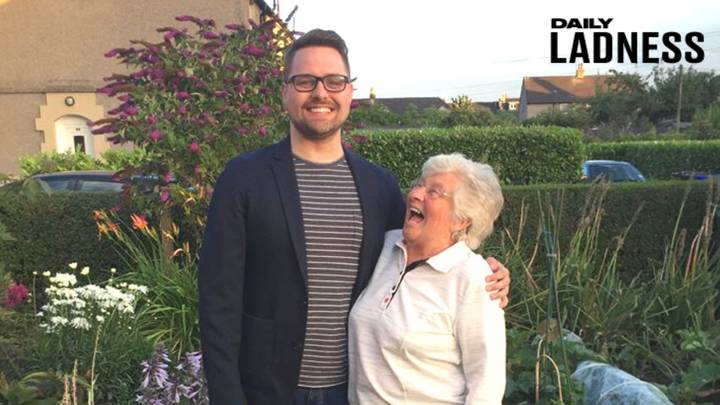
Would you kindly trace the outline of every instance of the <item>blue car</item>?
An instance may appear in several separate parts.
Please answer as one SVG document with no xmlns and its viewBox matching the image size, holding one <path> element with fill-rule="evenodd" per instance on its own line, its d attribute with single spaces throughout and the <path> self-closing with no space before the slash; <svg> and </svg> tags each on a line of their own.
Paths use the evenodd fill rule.
<svg viewBox="0 0 720 405">
<path fill-rule="evenodd" d="M 641 174 L 639 170 L 629 163 L 624 161 L 604 160 L 587 160 L 582 165 L 583 178 L 588 182 L 592 182 L 599 178 L 612 182 L 642 182 L 646 181 L 645 177 Z"/>
</svg>

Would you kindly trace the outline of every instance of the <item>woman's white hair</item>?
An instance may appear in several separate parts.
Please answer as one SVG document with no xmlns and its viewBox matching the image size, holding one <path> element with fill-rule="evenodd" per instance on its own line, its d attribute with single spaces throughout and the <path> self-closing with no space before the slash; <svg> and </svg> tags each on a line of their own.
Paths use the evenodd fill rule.
<svg viewBox="0 0 720 405">
<path fill-rule="evenodd" d="M 464 240 L 471 249 L 477 249 L 493 229 L 493 224 L 500 214 L 504 201 L 499 181 L 491 166 L 468 159 L 460 153 L 455 153 L 444 155 L 437 155 L 429 158 L 422 167 L 421 179 L 438 174 L 451 173 L 458 178 L 460 185 L 453 195 L 454 209 L 454 215 L 457 220 L 470 220 L 470 225 L 453 236 L 455 241 Z"/>
</svg>

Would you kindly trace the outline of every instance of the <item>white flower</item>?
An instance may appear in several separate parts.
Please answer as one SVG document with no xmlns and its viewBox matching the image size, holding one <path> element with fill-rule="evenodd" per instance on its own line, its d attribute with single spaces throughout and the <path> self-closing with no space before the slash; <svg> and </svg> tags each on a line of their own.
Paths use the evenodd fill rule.
<svg viewBox="0 0 720 405">
<path fill-rule="evenodd" d="M 80 274 L 84 276 L 87 276 L 90 272 L 90 270 L 88 266 L 84 266 L 80 273 Z"/>
<path fill-rule="evenodd" d="M 46 277 L 50 277 L 51 275 L 52 274 L 48 271 L 46 271 L 41 274 Z"/>
<path fill-rule="evenodd" d="M 116 271 L 116 267 L 115 269 L 114 267 L 110 269 L 110 273 L 113 274 L 115 274 L 117 270 Z"/>
<path fill-rule="evenodd" d="M 73 318 L 71 322 L 70 321 L 71 326 L 77 329 L 89 330 L 90 329 L 90 325 L 88 321 L 84 318 L 80 317 L 77 317 Z"/>
<path fill-rule="evenodd" d="M 74 270 L 77 268 L 78 264 L 77 262 L 71 262 L 73 263 L 69 263 L 68 266 L 69 267 Z"/>
<path fill-rule="evenodd" d="M 32 273 L 35 277 L 36 275 L 37 277 L 38 273 L 37 271 L 33 271 Z"/>
<path fill-rule="evenodd" d="M 77 282 L 76 276 L 72 274 L 64 273 L 57 273 L 55 276 L 50 278 L 50 282 L 56 284 L 61 287 L 65 287 L 74 286 Z"/>
<path fill-rule="evenodd" d="M 105 317 L 100 315 L 96 315 L 96 319 L 97 321 L 102 323 L 103 321 L 104 323 Z"/>
</svg>

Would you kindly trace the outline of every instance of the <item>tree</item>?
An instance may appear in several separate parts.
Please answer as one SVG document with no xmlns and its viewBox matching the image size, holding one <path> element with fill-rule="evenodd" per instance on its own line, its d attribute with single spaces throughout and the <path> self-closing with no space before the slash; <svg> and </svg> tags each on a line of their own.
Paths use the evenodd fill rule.
<svg viewBox="0 0 720 405">
<path fill-rule="evenodd" d="M 177 21 L 194 23 L 198 28 L 194 35 L 187 30 L 167 26 L 157 31 L 165 34 L 162 42 L 130 41 L 136 46 L 111 50 L 104 56 L 117 59 L 131 68 L 131 74 L 114 74 L 104 80 L 111 82 L 97 91 L 119 100 L 120 106 L 108 112 L 113 117 L 95 122 L 94 134 L 112 133 L 111 140 L 116 143 L 131 143 L 145 150 L 149 157 L 140 164 L 125 170 L 124 175 L 139 173 L 159 176 L 159 196 L 149 202 L 151 206 L 167 210 L 175 205 L 183 208 L 185 225 L 194 231 L 193 239 L 198 242 L 214 182 L 227 161 L 239 152 L 268 142 L 272 135 L 281 136 L 282 112 L 280 93 L 281 79 L 281 46 L 273 35 L 274 23 L 268 23 L 248 29 L 238 24 L 227 25 L 228 32 L 217 31 L 213 20 L 181 15 Z"/>
<path fill-rule="evenodd" d="M 483 126 L 494 125 L 498 123 L 497 119 L 488 108 L 481 106 L 475 106 L 469 96 L 465 95 L 461 95 L 451 99 L 450 113 L 443 119 L 441 125 L 444 127 L 467 126 Z"/>
</svg>

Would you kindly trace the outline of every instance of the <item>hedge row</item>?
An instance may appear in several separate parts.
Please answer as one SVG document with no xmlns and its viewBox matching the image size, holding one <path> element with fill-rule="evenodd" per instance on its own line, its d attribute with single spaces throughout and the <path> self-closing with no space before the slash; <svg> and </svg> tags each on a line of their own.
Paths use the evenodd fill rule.
<svg viewBox="0 0 720 405">
<path fill-rule="evenodd" d="M 581 164 L 585 157 L 581 133 L 577 130 L 569 128 L 531 126 L 529 127 L 459 127 L 447 129 L 427 128 L 419 129 L 397 130 L 358 131 L 362 139 L 353 143 L 353 149 L 368 159 L 388 169 L 396 175 L 402 187 L 406 188 L 419 173 L 423 163 L 432 155 L 444 153 L 461 152 L 471 159 L 484 161 L 492 165 L 504 184 L 557 183 L 577 182 L 581 175 L 580 170 Z"/>
<path fill-rule="evenodd" d="M 665 248 L 672 237 L 676 221 L 679 217 L 679 231 L 686 233 L 686 252 L 692 239 L 696 234 L 703 220 L 708 200 L 718 204 L 718 184 L 714 182 L 684 181 L 659 181 L 657 182 L 611 184 L 604 198 L 602 222 L 600 227 L 598 248 L 604 249 L 615 246 L 618 241 L 613 239 L 622 234 L 630 227 L 619 255 L 619 268 L 626 274 L 632 275 L 650 271 L 661 264 Z M 583 216 L 583 210 L 591 192 L 596 196 L 600 190 L 597 185 L 583 184 L 566 185 L 505 186 L 503 192 L 507 202 L 492 238 L 487 242 L 487 247 L 501 256 L 503 252 L 498 250 L 503 244 L 502 238 L 507 237 L 506 228 L 515 238 L 520 228 L 521 210 L 526 207 L 526 224 L 521 228 L 526 247 L 534 246 L 541 223 L 541 213 L 545 213 L 547 219 L 550 205 L 559 223 L 557 228 L 550 226 L 550 231 L 559 233 L 561 254 L 567 250 L 567 243 L 574 235 Z M 717 249 L 719 238 L 720 216 L 716 213 L 714 240 Z M 543 253 L 540 265 L 547 265 Z"/>
<path fill-rule="evenodd" d="M 60 271 L 71 261 L 103 270 L 122 266 L 118 254 L 108 239 L 98 240 L 96 227 L 92 217 L 92 210 L 100 208 L 109 208 L 115 205 L 117 196 L 113 194 L 73 193 L 42 195 L 32 198 L 26 196 L 0 193 L 0 219 L 17 241 L 0 243 L 0 259 L 20 280 L 29 281 L 33 271 Z M 603 221 L 600 234 L 600 248 L 610 246 L 612 240 L 629 226 L 636 211 L 642 209 L 626 238 L 620 260 L 621 269 L 632 274 L 649 270 L 661 261 L 666 243 L 670 239 L 681 205 L 686 202 L 680 225 L 681 229 L 687 229 L 689 240 L 694 236 L 701 222 L 713 183 L 676 181 L 638 184 L 614 184 L 609 187 L 605 200 Z M 506 228 L 514 238 L 517 234 L 523 205 L 527 206 L 526 222 L 522 233 L 523 245 L 529 249 L 535 244 L 543 208 L 547 212 L 548 201 L 552 204 L 556 216 L 560 217 L 559 238 L 565 242 L 571 238 L 582 215 L 583 207 L 592 186 L 584 184 L 505 186 L 504 191 L 506 204 L 493 236 L 486 245 L 486 249 L 499 257 L 503 255 L 502 241 Z"/>
<path fill-rule="evenodd" d="M 672 141 L 646 141 L 587 144 L 587 152 L 590 159 L 600 159 L 621 160 L 630 162 L 638 168 L 646 177 L 654 179 L 671 179 L 673 172 L 684 171 L 707 171 L 720 169 L 720 140 L 705 141 L 676 140 Z"/>
<path fill-rule="evenodd" d="M 112 243 L 106 238 L 98 241 L 98 233 L 93 217 L 93 209 L 110 209 L 117 204 L 118 195 L 110 193 L 62 193 L 48 194 L 42 193 L 0 192 L 0 222 L 5 224 L 9 232 L 17 241 L 0 243 L 0 260 L 20 281 L 27 282 L 31 281 L 33 271 L 40 273 L 47 271 L 55 272 L 65 270 L 68 263 L 77 262 L 82 266 L 89 266 L 94 270 L 106 272 L 112 267 L 121 268 L 121 261 Z"/>
</svg>

